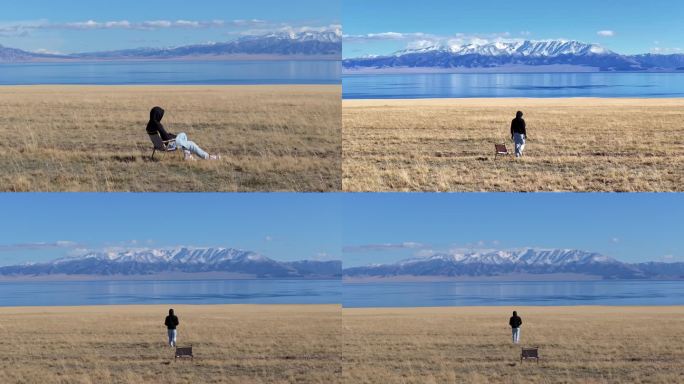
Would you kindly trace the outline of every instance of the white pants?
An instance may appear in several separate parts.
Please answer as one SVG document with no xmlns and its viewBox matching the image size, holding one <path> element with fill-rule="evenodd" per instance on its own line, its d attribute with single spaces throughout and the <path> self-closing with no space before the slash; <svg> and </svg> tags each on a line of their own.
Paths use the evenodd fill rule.
<svg viewBox="0 0 684 384">
<path fill-rule="evenodd" d="M 512 328 L 512 340 L 514 344 L 518 344 L 520 340 L 520 328 Z"/>
<path fill-rule="evenodd" d="M 176 138 L 176 144 L 181 146 L 182 149 L 187 150 L 195 154 L 201 158 L 205 160 L 209 158 L 209 154 L 203 150 L 194 142 L 189 140 L 186 133 L 179 133 Z"/>
<path fill-rule="evenodd" d="M 175 348 L 176 344 L 177 330 L 175 329 L 168 329 L 168 333 L 169 345 Z"/>
<path fill-rule="evenodd" d="M 518 157 L 522 157 L 526 142 L 526 138 L 524 134 L 516 133 L 515 133 L 513 137 L 515 145 L 515 156 Z"/>
</svg>

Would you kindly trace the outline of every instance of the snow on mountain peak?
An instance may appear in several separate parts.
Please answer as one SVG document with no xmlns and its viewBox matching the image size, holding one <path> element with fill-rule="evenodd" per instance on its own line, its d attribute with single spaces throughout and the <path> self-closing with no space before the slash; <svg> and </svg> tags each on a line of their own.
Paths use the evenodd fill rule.
<svg viewBox="0 0 684 384">
<path fill-rule="evenodd" d="M 438 261 L 469 264 L 480 263 L 497 265 L 506 264 L 547 265 L 563 265 L 573 263 L 607 263 L 615 261 L 611 258 L 597 253 L 570 249 L 548 249 L 523 248 L 511 250 L 502 250 L 482 249 L 478 250 L 466 249 L 454 249 L 447 252 L 434 254 L 424 258 L 416 258 L 404 260 L 398 264 L 405 265 L 430 261 Z"/>
<path fill-rule="evenodd" d="M 289 40 L 300 41 L 298 42 L 314 41 L 330 43 L 336 43 L 341 42 L 342 37 L 341 30 L 311 31 L 303 31 L 299 32 L 292 30 L 287 30 L 285 31 L 275 32 L 260 36 L 247 36 L 241 39 L 244 40 L 256 40 L 264 38 L 269 38 Z"/>
<path fill-rule="evenodd" d="M 51 263 L 56 264 L 77 260 L 93 259 L 121 263 L 127 262 L 142 263 L 163 263 L 167 262 L 185 264 L 216 264 L 226 261 L 239 260 L 243 259 L 253 261 L 265 261 L 269 259 L 259 254 L 253 252 L 229 248 L 196 248 L 181 247 L 170 249 L 140 249 L 110 250 L 99 252 L 91 252 L 81 256 L 58 259 Z"/>
<path fill-rule="evenodd" d="M 599 55 L 612 53 L 610 51 L 598 45 L 584 43 L 572 40 L 540 40 L 536 41 L 528 40 L 513 40 L 511 41 L 499 40 L 494 42 L 476 41 L 466 44 L 453 44 L 449 45 L 437 44 L 409 49 L 397 52 L 393 56 L 398 56 L 415 53 L 422 53 L 436 51 L 447 51 L 457 56 L 468 55 L 501 56 L 507 55 L 518 56 L 545 57 L 555 57 L 565 55 Z"/>
</svg>

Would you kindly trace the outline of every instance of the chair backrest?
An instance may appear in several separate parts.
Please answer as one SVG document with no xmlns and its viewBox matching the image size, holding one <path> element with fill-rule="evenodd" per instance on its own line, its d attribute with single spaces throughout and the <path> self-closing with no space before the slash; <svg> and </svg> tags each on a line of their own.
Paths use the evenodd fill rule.
<svg viewBox="0 0 684 384">
<path fill-rule="evenodd" d="M 189 357 L 193 357 L 192 345 L 188 347 L 177 347 L 175 357 L 178 358 Z"/>
<path fill-rule="evenodd" d="M 507 148 L 505 144 L 495 144 L 495 148 L 497 153 L 500 154 L 508 154 L 508 152 Z"/>
<path fill-rule="evenodd" d="M 538 359 L 539 357 L 538 351 L 538 347 L 533 347 L 535 348 L 522 348 L 521 357 L 524 359 Z"/>
<path fill-rule="evenodd" d="M 163 151 L 167 150 L 166 149 L 166 147 L 159 133 L 155 133 L 150 133 L 149 136 L 153 144 L 155 149 Z"/>
</svg>

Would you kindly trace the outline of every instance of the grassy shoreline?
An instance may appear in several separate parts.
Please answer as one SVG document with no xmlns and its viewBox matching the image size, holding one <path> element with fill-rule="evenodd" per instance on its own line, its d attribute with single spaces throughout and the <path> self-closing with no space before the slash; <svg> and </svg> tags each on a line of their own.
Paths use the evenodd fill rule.
<svg viewBox="0 0 684 384">
<path fill-rule="evenodd" d="M 310 383 L 335 382 L 340 373 L 339 335 L 340 307 L 336 305 L 126 305 L 122 306 L 54 307 L 0 307 L 0 369 L 4 382 L 39 383 L 287 383 L 293 382 Z M 174 307 L 180 319 L 178 345 L 193 345 L 195 361 L 173 362 L 173 349 L 166 345 L 166 331 L 163 322 L 169 307 Z"/>
<path fill-rule="evenodd" d="M 0 133 L 10 145 L 0 155 L 0 189 L 7 191 L 51 192 L 55 191 L 124 192 L 335 191 L 341 188 L 340 85 L 170 86 L 59 86 L 0 86 Z M 222 154 L 222 159 L 216 162 L 184 161 L 176 154 L 168 154 L 163 161 L 149 161 L 151 143 L 145 132 L 150 108 L 157 105 L 166 109 L 164 124 L 170 132 L 186 132 L 190 138 L 210 153 Z"/>
<path fill-rule="evenodd" d="M 510 192 L 559 191 L 587 192 L 592 191 L 683 191 L 680 181 L 684 178 L 684 135 L 683 120 L 684 98 L 660 99 L 615 99 L 593 98 L 552 99 L 492 98 L 488 99 L 401 99 L 343 100 L 343 190 L 353 192 L 399 191 L 506 191 Z M 508 157 L 494 161 L 494 144 L 503 142 L 512 150 L 509 131 L 511 121 L 517 110 L 523 110 L 528 126 L 529 140 L 524 158 L 518 162 Z"/>
<path fill-rule="evenodd" d="M 684 338 L 684 306 L 660 307 L 617 307 L 595 306 L 559 307 L 519 307 L 343 308 L 343 378 L 348 383 L 383 383 L 400 381 L 406 383 L 540 383 L 554 382 L 573 383 L 616 383 L 633 382 L 666 383 L 681 381 L 684 369 L 679 363 L 684 357 L 684 346 L 676 340 Z M 521 345 L 512 345 L 508 319 L 514 309 L 523 317 Z M 539 346 L 542 359 L 539 364 L 519 361 L 520 346 Z"/>
</svg>

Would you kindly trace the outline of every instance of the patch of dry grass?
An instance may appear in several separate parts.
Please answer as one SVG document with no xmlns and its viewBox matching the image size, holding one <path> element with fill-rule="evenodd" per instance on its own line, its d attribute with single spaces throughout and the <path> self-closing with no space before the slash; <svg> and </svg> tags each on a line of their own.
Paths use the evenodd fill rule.
<svg viewBox="0 0 684 384">
<path fill-rule="evenodd" d="M 343 108 L 343 190 L 348 191 L 684 191 L 684 99 L 440 99 L 436 100 L 344 100 Z M 515 161 L 509 157 L 494 161 L 494 144 L 506 142 L 511 152 L 514 147 L 510 141 L 510 122 L 518 109 L 524 111 L 530 137 L 523 160 Z"/>
<path fill-rule="evenodd" d="M 0 87 L 0 136 L 5 144 L 0 154 L 0 189 L 7 191 L 261 191 L 335 191 L 341 189 L 341 111 L 339 86 L 58 86 Z M 167 110 L 163 122 L 170 132 L 184 132 L 208 152 L 222 154 L 222 160 L 217 162 L 183 161 L 178 155 L 167 154 L 163 161 L 150 162 L 151 144 L 145 131 L 150 109 L 157 104 Z"/>
<path fill-rule="evenodd" d="M 480 307 L 455 308 L 353 309 L 343 308 L 343 377 L 345 383 L 648 383 L 672 383 L 684 381 L 684 307 L 538 307 L 516 308 L 523 319 L 521 345 L 540 347 L 541 363 L 519 362 L 520 348 L 511 343 L 511 332 L 507 322 L 511 312 L 506 308 Z"/>
<path fill-rule="evenodd" d="M 169 306 L 48 307 L 38 308 L 0 308 L 0 383 L 48 384 L 55 383 L 170 383 L 338 383 L 341 372 L 340 346 L 340 306 L 217 305 L 213 306 L 174 306 L 181 322 L 178 332 L 179 345 L 193 344 L 195 361 L 173 361 L 173 349 L 166 345 L 166 328 L 162 325 Z"/>
</svg>

